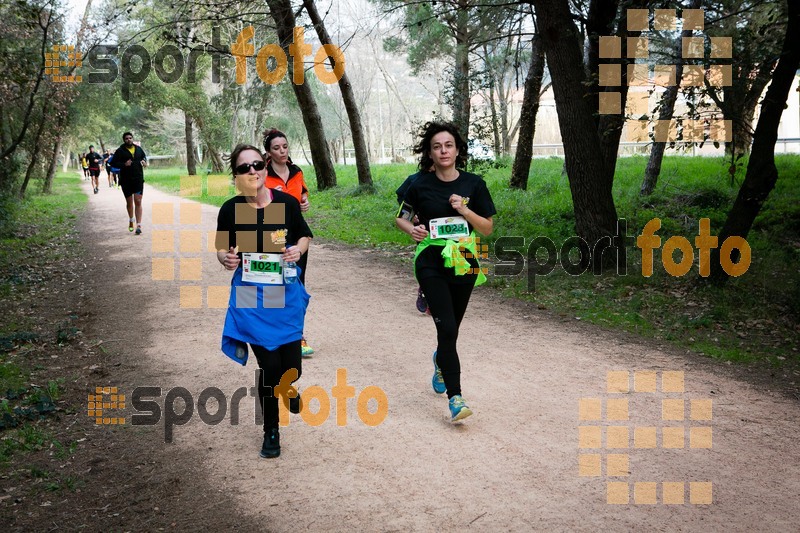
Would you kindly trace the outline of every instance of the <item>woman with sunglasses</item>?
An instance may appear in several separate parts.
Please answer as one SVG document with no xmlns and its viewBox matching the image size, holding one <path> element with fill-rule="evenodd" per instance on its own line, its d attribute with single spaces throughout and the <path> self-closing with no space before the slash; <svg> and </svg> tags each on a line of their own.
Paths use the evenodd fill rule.
<svg viewBox="0 0 800 533">
<path fill-rule="evenodd" d="M 309 210 L 308 190 L 304 178 L 302 170 L 292 162 L 289 156 L 289 147 L 286 135 L 277 129 L 273 128 L 264 132 L 264 149 L 267 155 L 267 167 L 266 184 L 268 188 L 285 192 L 293 196 L 300 204 L 301 211 L 305 213 Z M 304 254 L 298 265 L 301 269 L 300 281 L 305 285 L 305 276 L 307 269 L 307 254 Z M 314 351 L 307 343 L 304 336 L 301 342 L 303 358 L 313 355 Z"/>
<path fill-rule="evenodd" d="M 477 238 L 475 232 L 485 236 L 491 234 L 496 210 L 485 182 L 481 177 L 463 170 L 467 157 L 467 146 L 456 127 L 449 123 L 428 122 L 421 128 L 421 140 L 413 150 L 420 155 L 419 169 L 426 169 L 406 190 L 396 220 L 397 226 L 418 242 L 415 255 L 415 276 L 426 298 L 437 332 L 437 349 L 433 353 L 434 372 L 432 379 L 432 388 L 437 395 L 447 392 L 451 421 L 456 422 L 473 414 L 462 396 L 460 377 L 461 368 L 456 346 L 460 328 L 473 288 L 487 280 L 478 263 Z"/>
<path fill-rule="evenodd" d="M 298 262 L 307 251 L 312 234 L 302 215 L 299 204 L 291 195 L 265 187 L 266 164 L 260 151 L 255 146 L 239 145 L 231 152 L 230 161 L 234 182 L 239 194 L 223 203 L 218 214 L 216 244 L 218 261 L 227 269 L 234 271 L 228 309 L 222 336 L 222 351 L 229 357 L 242 365 L 246 364 L 248 353 L 243 343 L 250 344 L 259 366 L 258 391 L 264 418 L 264 438 L 260 457 L 276 457 L 280 455 L 278 395 L 288 404 L 288 397 L 296 396 L 296 390 L 282 390 L 301 376 L 301 342 L 305 313 L 310 298 L 302 283 L 294 283 L 285 275 L 283 265 L 287 262 Z"/>
</svg>

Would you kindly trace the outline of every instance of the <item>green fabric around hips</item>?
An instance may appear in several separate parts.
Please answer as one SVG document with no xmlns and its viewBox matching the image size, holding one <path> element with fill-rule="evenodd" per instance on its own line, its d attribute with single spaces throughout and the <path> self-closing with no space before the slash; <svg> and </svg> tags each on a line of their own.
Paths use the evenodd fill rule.
<svg viewBox="0 0 800 533">
<path fill-rule="evenodd" d="M 428 234 L 416 247 L 414 259 L 416 271 L 416 262 L 417 258 L 421 252 L 430 246 L 441 246 L 443 249 L 441 254 L 444 260 L 444 266 L 447 268 L 455 268 L 455 275 L 462 275 L 467 274 L 472 267 L 464 256 L 460 253 L 459 249 L 464 249 L 471 253 L 477 262 L 479 255 L 477 251 L 476 233 L 472 231 L 469 237 L 457 240 L 447 239 L 442 238 L 436 239 L 432 239 Z M 488 280 L 478 262 L 478 272 L 475 286 L 479 286 Z"/>
</svg>

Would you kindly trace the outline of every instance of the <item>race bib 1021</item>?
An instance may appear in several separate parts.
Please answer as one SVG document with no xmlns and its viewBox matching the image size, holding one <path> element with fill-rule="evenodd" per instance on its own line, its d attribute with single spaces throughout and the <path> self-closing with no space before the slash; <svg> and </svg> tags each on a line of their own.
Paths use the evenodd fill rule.
<svg viewBox="0 0 800 533">
<path fill-rule="evenodd" d="M 283 282 L 281 254 L 273 253 L 243 253 L 243 272 L 242 277 L 243 281 L 271 285 L 282 285 Z"/>
</svg>

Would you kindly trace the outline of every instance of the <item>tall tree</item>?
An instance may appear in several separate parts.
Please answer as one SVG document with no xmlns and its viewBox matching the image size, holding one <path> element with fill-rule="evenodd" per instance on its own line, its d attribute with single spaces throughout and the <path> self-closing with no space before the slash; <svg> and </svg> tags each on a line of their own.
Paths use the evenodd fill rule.
<svg viewBox="0 0 800 533">
<path fill-rule="evenodd" d="M 370 190 L 374 190 L 369 163 L 369 157 L 360 114 L 352 87 L 346 72 L 344 69 L 338 82 L 345 108 L 348 116 L 355 153 L 358 180 L 361 187 Z M 314 0 L 303 0 L 303 4 L 322 44 L 332 44 L 333 43 L 317 10 Z"/>
<path fill-rule="evenodd" d="M 321 118 L 311 88 L 308 83 L 292 83 L 292 87 L 298 102 L 306 129 L 316 175 L 318 189 L 323 190 L 336 186 L 336 176 Z M 271 15 L 275 22 L 281 45 L 288 57 L 288 71 L 290 76 L 298 69 L 302 70 L 302 65 L 295 65 L 295 60 L 289 49 L 290 44 L 294 39 L 294 31 L 297 24 L 290 0 L 267 0 Z"/>
<path fill-rule="evenodd" d="M 790 89 L 800 67 L 800 41 L 797 37 L 800 33 L 800 3 L 789 1 L 787 24 L 780 57 L 763 101 L 759 118 L 754 134 L 752 151 L 750 156 L 744 181 L 718 238 L 720 247 L 728 237 L 735 236 L 746 238 L 764 202 L 774 187 L 778 178 L 777 170 L 774 159 L 774 151 L 781 117 L 786 104 Z M 720 248 L 713 248 L 711 257 L 712 277 L 716 282 L 725 282 L 729 276 L 720 265 Z"/>
<path fill-rule="evenodd" d="M 661 100 L 658 120 L 671 120 L 673 116 L 684 68 L 684 60 L 682 52 L 682 40 L 692 37 L 693 32 L 690 28 L 681 31 L 680 37 L 675 43 L 674 55 L 670 62 L 675 64 L 675 83 L 666 88 Z M 663 157 L 667 143 L 656 140 L 653 144 L 640 191 L 641 195 L 649 195 L 654 191 L 660 174 Z M 692 0 L 689 9 L 699 9 L 703 0 Z"/>
<path fill-rule="evenodd" d="M 387 49 L 395 51 L 403 50 L 407 52 L 409 63 L 416 72 L 430 60 L 447 56 L 452 61 L 453 71 L 448 91 L 454 122 L 465 139 L 469 137 L 472 89 L 472 73 L 470 55 L 487 40 L 496 38 L 519 14 L 502 0 L 444 0 L 437 2 L 408 2 L 404 0 L 381 0 L 389 6 L 404 6 L 404 28 L 408 31 L 405 37 L 391 37 L 386 40 Z"/>
<path fill-rule="evenodd" d="M 510 183 L 511 188 L 526 190 L 532 157 L 536 117 L 538 113 L 542 80 L 544 73 L 545 55 L 540 36 L 536 34 L 531 41 L 531 60 L 525 82 L 521 114 L 519 121 L 519 134 Z"/>
<path fill-rule="evenodd" d="M 573 202 L 577 234 L 593 248 L 600 239 L 614 235 L 617 219 L 617 215 L 612 195 L 614 164 L 606 159 L 595 119 L 596 103 L 587 98 L 587 83 L 581 51 L 582 39 L 574 23 L 567 0 L 532 0 L 535 7 L 538 25 L 551 77 L 565 155 L 565 164 Z"/>
<path fill-rule="evenodd" d="M 705 80 L 705 90 L 723 114 L 724 119 L 733 121 L 732 141 L 726 144 L 726 153 L 734 157 L 749 153 L 753 137 L 752 125 L 756 107 L 771 77 L 780 53 L 787 2 L 780 0 L 771 2 L 746 0 L 727 0 L 720 3 L 720 8 L 713 11 L 706 33 L 710 36 L 732 37 L 732 48 L 730 56 L 710 60 L 714 63 L 731 64 L 732 74 L 728 84 L 720 87 L 711 84 L 709 80 Z M 789 0 L 790 5 L 797 0 Z"/>
</svg>

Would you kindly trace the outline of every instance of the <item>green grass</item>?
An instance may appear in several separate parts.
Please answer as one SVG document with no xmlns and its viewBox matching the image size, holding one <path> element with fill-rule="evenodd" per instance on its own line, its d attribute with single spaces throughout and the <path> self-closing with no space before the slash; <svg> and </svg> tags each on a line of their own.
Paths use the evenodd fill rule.
<svg viewBox="0 0 800 533">
<path fill-rule="evenodd" d="M 61 281 L 52 279 L 51 268 L 41 268 L 42 264 L 58 261 L 77 254 L 80 244 L 75 224 L 87 204 L 87 198 L 80 188 L 81 178 L 73 173 L 59 173 L 53 183 L 53 192 L 47 195 L 31 194 L 15 205 L 13 220 L 3 227 L 3 232 L 0 236 L 0 293 L 4 297 L 0 302 L 0 430 L 0 460 L 8 460 L 15 452 L 31 452 L 49 447 L 53 441 L 52 433 L 39 428 L 35 421 L 55 412 L 55 403 L 62 394 L 63 378 L 48 380 L 46 387 L 32 384 L 31 370 L 36 370 L 36 359 L 29 354 L 42 342 L 50 340 L 41 334 L 32 332 L 38 324 L 36 316 L 23 313 L 30 288 L 54 286 Z M 42 377 L 38 374 L 36 381 L 42 384 Z M 60 337 L 54 329 L 53 338 Z"/>
<path fill-rule="evenodd" d="M 748 271 L 721 290 L 700 281 L 695 264 L 689 274 L 678 279 L 665 274 L 658 249 L 655 253 L 655 274 L 647 279 L 641 275 L 641 252 L 636 248 L 628 249 L 628 275 L 567 275 L 558 265 L 551 275 L 535 277 L 535 290 L 529 293 L 526 275 L 508 278 L 490 275 L 490 284 L 507 295 L 532 301 L 559 314 L 668 341 L 714 357 L 734 361 L 767 360 L 777 355 L 798 363 L 798 342 L 795 328 L 800 316 L 800 283 L 797 266 L 800 255 L 800 156 L 777 156 L 779 179 L 747 237 L 752 250 L 752 263 Z M 655 193 L 643 198 L 639 193 L 647 157 L 637 156 L 619 159 L 613 189 L 618 218 L 627 219 L 628 235 L 636 236 L 650 219 L 659 218 L 663 224 L 658 233 L 663 243 L 672 235 L 682 235 L 693 244 L 701 217 L 710 219 L 712 236 L 718 234 L 744 177 L 747 161 L 743 159 L 731 177 L 729 159 L 673 156 L 665 158 Z M 358 246 L 410 250 L 410 239 L 394 226 L 397 205 L 394 191 L 415 169 L 413 165 L 375 165 L 371 167 L 376 194 L 365 194 L 359 189 L 354 166 L 336 166 L 338 187 L 324 191 L 315 191 L 314 168 L 304 168 L 312 206 L 307 218 L 316 236 Z M 492 260 L 495 240 L 502 236 L 524 236 L 526 246 L 535 237 L 546 236 L 559 246 L 575 233 L 571 193 L 561 158 L 534 159 L 526 192 L 509 189 L 510 167 L 489 165 L 477 170 L 486 180 L 498 210 L 494 233 L 487 239 Z M 181 169 L 162 169 L 148 172 L 148 182 L 173 194 L 179 190 Z M 203 195 L 199 200 L 219 206 L 227 197 Z"/>
</svg>

